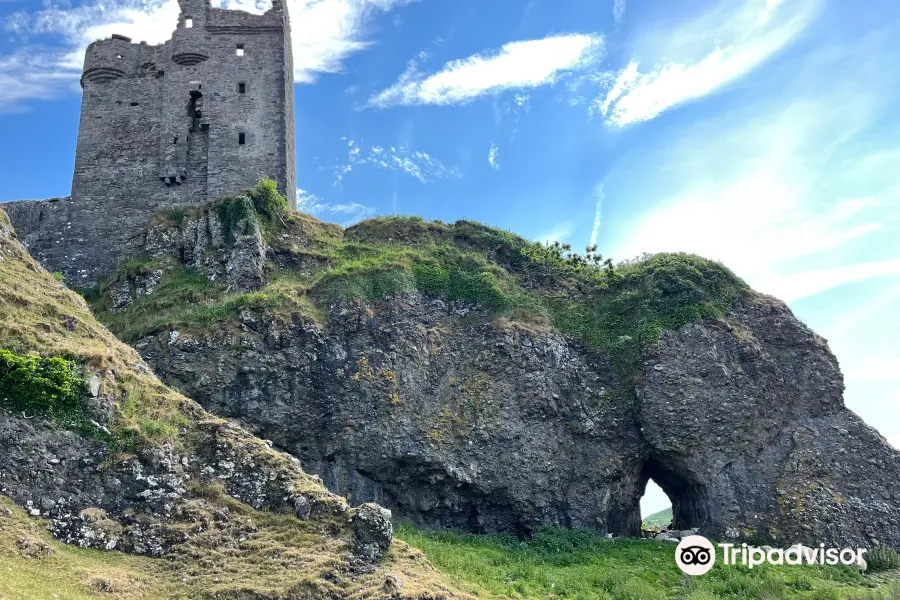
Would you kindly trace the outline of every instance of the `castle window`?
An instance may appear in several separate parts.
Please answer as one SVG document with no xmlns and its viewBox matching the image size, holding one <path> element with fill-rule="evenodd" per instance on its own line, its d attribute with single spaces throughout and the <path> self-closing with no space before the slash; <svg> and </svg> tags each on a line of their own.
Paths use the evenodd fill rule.
<svg viewBox="0 0 900 600">
<path fill-rule="evenodd" d="M 245 133 L 241 132 L 238 135 L 238 144 L 241 145 L 245 145 Z"/>
<path fill-rule="evenodd" d="M 173 140 L 173 144 L 177 144 L 178 140 L 178 137 L 174 137 Z"/>
<path fill-rule="evenodd" d="M 236 56 L 244 56 L 244 45 L 242 44 L 237 44 L 236 49 Z"/>
<path fill-rule="evenodd" d="M 243 94 L 247 93 L 246 92 L 246 83 L 242 82 L 238 84 L 238 93 Z"/>
<path fill-rule="evenodd" d="M 192 28 L 193 26 L 193 22 L 192 18 L 189 18 L 189 17 L 185 19 L 185 28 Z"/>
</svg>

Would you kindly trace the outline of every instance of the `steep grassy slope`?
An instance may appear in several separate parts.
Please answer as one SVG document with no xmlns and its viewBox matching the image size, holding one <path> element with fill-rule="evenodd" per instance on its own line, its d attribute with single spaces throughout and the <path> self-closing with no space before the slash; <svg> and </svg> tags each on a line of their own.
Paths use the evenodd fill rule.
<svg viewBox="0 0 900 600">
<path fill-rule="evenodd" d="M 51 542 L 42 524 L 23 515 L 0 495 L 0 598 L 67 598 L 110 597 L 133 598 L 382 598 L 392 581 L 402 582 L 402 598 L 467 597 L 453 590 L 419 553 L 400 542 L 394 545 L 377 566 L 360 568 L 340 519 L 297 519 L 292 512 L 276 513 L 255 510 L 225 494 L 221 486 L 193 483 L 178 511 L 197 516 L 177 534 L 178 540 L 166 558 L 153 559 L 79 550 Z M 159 383 L 134 350 L 120 342 L 94 319 L 84 300 L 40 267 L 16 240 L 5 214 L 0 210 L 0 348 L 20 357 L 31 353 L 66 360 L 85 376 L 98 375 L 102 397 L 111 402 L 107 431 L 100 425 L 95 432 L 110 449 L 109 464 L 151 448 L 176 449 L 188 457 L 204 429 L 224 422 L 203 411 L 196 403 Z M 297 472 L 288 456 L 270 449 L 264 442 L 236 429 L 220 442 L 246 447 L 260 468 L 283 468 L 286 475 L 292 471 L 296 488 L 335 508 L 335 516 L 346 510 L 343 500 L 330 495 L 317 479 Z M 59 427 L 72 425 L 65 419 L 57 419 Z M 215 514 L 231 515 L 225 519 L 213 519 Z M 3 470 L 13 468 L 4 461 Z"/>
</svg>

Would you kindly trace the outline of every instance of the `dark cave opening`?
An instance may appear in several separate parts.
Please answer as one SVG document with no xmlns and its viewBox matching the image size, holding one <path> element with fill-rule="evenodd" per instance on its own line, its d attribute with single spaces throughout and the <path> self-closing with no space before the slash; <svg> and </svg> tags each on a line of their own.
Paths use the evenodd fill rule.
<svg viewBox="0 0 900 600">
<path fill-rule="evenodd" d="M 647 482 L 651 480 L 657 484 L 671 501 L 672 513 L 672 528 L 676 530 L 682 530 L 694 528 L 702 528 L 709 519 L 709 493 L 707 488 L 694 473 L 672 461 L 651 457 L 645 462 L 641 475 L 641 497 L 646 491 Z"/>
</svg>

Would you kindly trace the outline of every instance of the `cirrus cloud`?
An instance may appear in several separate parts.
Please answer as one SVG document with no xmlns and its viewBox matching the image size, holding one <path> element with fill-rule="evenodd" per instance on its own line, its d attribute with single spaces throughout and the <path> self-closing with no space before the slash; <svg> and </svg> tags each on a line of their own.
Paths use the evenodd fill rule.
<svg viewBox="0 0 900 600">
<path fill-rule="evenodd" d="M 586 69 L 601 61 L 603 53 L 603 38 L 597 34 L 551 35 L 541 39 L 510 42 L 495 51 L 477 54 L 448 62 L 437 72 L 430 75 L 421 74 L 415 61 L 411 62 L 395 84 L 371 97 L 368 105 L 382 108 L 400 105 L 417 105 L 428 104 L 445 105 L 465 103 L 481 96 L 494 94 L 510 89 L 525 89 L 551 85 L 563 74 Z"/>
<path fill-rule="evenodd" d="M 664 33 L 653 31 L 635 44 L 636 54 L 612 79 L 612 85 L 593 101 L 592 112 L 602 113 L 609 124 L 623 126 L 652 119 L 673 106 L 708 95 L 739 79 L 770 59 L 796 39 L 813 18 L 819 7 L 819 0 L 802 0 L 783 7 L 783 0 L 750 0 L 736 6 L 733 2 L 726 2 L 677 30 Z"/>
</svg>

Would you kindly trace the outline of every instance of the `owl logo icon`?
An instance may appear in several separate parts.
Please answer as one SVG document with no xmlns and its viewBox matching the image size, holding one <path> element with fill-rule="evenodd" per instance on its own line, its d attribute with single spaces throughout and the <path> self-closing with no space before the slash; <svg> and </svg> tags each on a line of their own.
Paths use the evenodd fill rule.
<svg viewBox="0 0 900 600">
<path fill-rule="evenodd" d="M 675 549 L 675 561 L 677 565 L 685 574 L 693 576 L 703 575 L 709 571 L 715 563 L 715 549 L 713 545 L 707 538 L 697 535 L 691 535 L 682 539 Z"/>
</svg>

